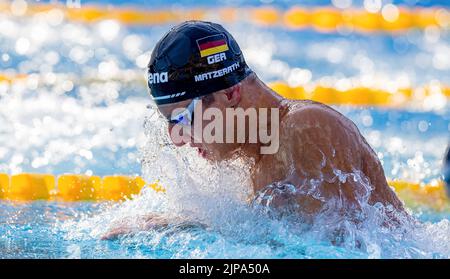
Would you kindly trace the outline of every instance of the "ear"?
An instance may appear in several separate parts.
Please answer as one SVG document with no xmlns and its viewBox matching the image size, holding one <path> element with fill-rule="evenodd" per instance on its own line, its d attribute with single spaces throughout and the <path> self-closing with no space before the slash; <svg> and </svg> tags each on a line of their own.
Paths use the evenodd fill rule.
<svg viewBox="0 0 450 279">
<path fill-rule="evenodd" d="M 225 89 L 225 94 L 227 98 L 228 102 L 231 107 L 234 107 L 240 102 L 241 98 L 240 83 L 239 83 L 229 88 L 226 91 Z"/>
</svg>

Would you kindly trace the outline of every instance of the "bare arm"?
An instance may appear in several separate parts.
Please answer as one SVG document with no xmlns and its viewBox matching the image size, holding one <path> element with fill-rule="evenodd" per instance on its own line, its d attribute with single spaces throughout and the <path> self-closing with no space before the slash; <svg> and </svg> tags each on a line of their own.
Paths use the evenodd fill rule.
<svg viewBox="0 0 450 279">
<path fill-rule="evenodd" d="M 113 223 L 107 233 L 100 238 L 103 240 L 112 240 L 124 235 L 131 235 L 140 232 L 152 230 L 165 229 L 169 227 L 180 229 L 185 229 L 195 227 L 204 227 L 206 226 L 198 222 L 190 221 L 184 218 L 153 213 L 138 217 L 137 219 L 132 222 L 125 219 L 118 222 Z"/>
<path fill-rule="evenodd" d="M 124 219 L 113 223 L 111 225 L 108 232 L 100 238 L 104 240 L 118 238 L 119 236 L 136 233 L 140 231 L 144 231 L 149 230 L 152 228 L 165 228 L 168 224 L 168 219 L 163 217 L 162 215 L 154 214 L 147 214 L 149 215 L 140 216 L 133 220 Z"/>
</svg>

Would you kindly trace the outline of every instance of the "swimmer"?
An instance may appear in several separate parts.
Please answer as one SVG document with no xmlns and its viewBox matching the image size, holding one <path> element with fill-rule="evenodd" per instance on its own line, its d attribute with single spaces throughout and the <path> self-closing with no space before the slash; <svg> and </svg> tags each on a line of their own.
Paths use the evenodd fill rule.
<svg viewBox="0 0 450 279">
<path fill-rule="evenodd" d="M 246 63 L 239 46 L 230 33 L 218 24 L 201 21 L 187 21 L 171 29 L 155 46 L 148 67 L 148 83 L 151 95 L 163 117 L 167 119 L 169 133 L 176 146 L 187 144 L 198 150 L 199 155 L 212 162 L 220 162 L 238 156 L 249 158 L 254 162 L 251 172 L 253 193 L 260 193 L 267 190 L 269 186 L 283 188 L 283 184 L 294 186 L 296 192 L 295 199 L 299 206 L 299 213 L 310 218 L 326 209 L 351 214 L 365 202 L 371 205 L 378 203 L 392 207 L 395 211 L 404 212 L 403 205 L 388 184 L 381 164 L 376 154 L 361 134 L 353 122 L 329 106 L 308 100 L 288 100 L 279 95 L 267 86 Z M 261 149 L 268 144 L 262 141 L 250 142 L 249 138 L 251 125 L 256 125 L 257 132 L 262 127 L 253 122 L 245 126 L 245 142 L 226 143 L 220 142 L 208 143 L 201 139 L 196 139 L 195 123 L 208 108 L 214 108 L 225 115 L 227 109 L 256 109 L 258 114 L 260 109 L 276 109 L 279 113 L 278 123 L 273 123 L 270 116 L 267 121 L 268 132 L 275 125 L 279 127 L 277 136 L 279 145 L 277 151 L 271 154 L 262 154 Z M 173 139 L 181 125 L 190 133 L 181 139 Z M 281 207 L 286 199 L 280 198 L 272 204 Z M 201 130 L 205 128 L 211 121 L 202 120 L 200 124 Z M 107 236 L 114 236 L 123 232 L 119 229 Z"/>
</svg>

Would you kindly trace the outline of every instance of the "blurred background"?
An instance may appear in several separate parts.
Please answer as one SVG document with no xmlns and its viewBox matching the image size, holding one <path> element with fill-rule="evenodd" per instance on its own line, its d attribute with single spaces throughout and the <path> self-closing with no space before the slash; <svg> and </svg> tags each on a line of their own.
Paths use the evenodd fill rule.
<svg viewBox="0 0 450 279">
<path fill-rule="evenodd" d="M 147 105 L 151 103 L 145 81 L 146 66 L 153 46 L 170 27 L 186 19 L 201 19 L 219 22 L 229 29 L 241 46 L 248 63 L 262 79 L 287 98 L 314 99 L 331 105 L 354 121 L 377 153 L 384 166 L 388 178 L 427 183 L 441 179 L 442 159 L 449 139 L 450 121 L 448 84 L 450 75 L 449 2 L 444 0 L 414 0 L 394 1 L 382 0 L 260 1 L 129 1 L 15 1 L 0 1 L 0 172 L 11 174 L 26 172 L 61 174 L 66 172 L 99 175 L 118 174 L 139 175 L 141 170 L 141 148 L 145 141 L 143 126 Z"/>
<path fill-rule="evenodd" d="M 442 179 L 443 157 L 449 141 L 450 123 L 450 38 L 449 34 L 450 4 L 449 0 L 414 0 L 394 1 L 382 0 L 258 1 L 142 1 L 47 1 L 0 1 L 0 258 L 111 258 L 194 258 L 448 258 L 450 251 L 449 199 L 445 195 Z M 99 191 L 93 199 L 94 186 L 99 185 L 112 196 L 123 198 L 123 193 L 130 194 L 133 175 L 148 176 L 145 163 L 156 157 L 168 165 L 160 164 L 153 171 L 178 169 L 172 156 L 158 158 L 160 149 L 152 104 L 146 84 L 146 67 L 155 44 L 171 26 L 188 19 L 210 20 L 223 24 L 238 41 L 251 68 L 276 91 L 287 98 L 316 100 L 332 106 L 355 122 L 382 162 L 387 178 L 415 217 L 426 223 L 414 229 L 393 231 L 380 229 L 376 219 L 365 222 L 363 227 L 348 227 L 348 243 L 342 246 L 332 245 L 326 240 L 340 220 L 321 220 L 317 229 L 301 235 L 282 222 L 263 218 L 246 207 L 238 207 L 222 196 L 221 187 L 230 192 L 235 188 L 202 181 L 201 185 L 166 185 L 170 195 L 162 195 L 146 187 L 140 196 L 122 203 L 72 202 L 82 200 L 103 200 Z M 205 214 L 210 220 L 208 229 L 193 228 L 184 230 L 171 229 L 152 231 L 116 241 L 100 241 L 101 237 L 115 221 L 134 220 L 141 214 L 164 211 L 175 214 L 181 210 L 192 213 L 195 221 Z M 44 200 L 27 203 L 14 202 L 17 197 Z M 108 176 L 118 174 L 125 175 L 120 182 L 115 177 L 101 178 L 90 175 Z M 46 178 L 38 175 L 15 175 L 22 173 L 52 174 Z M 80 178 L 60 175 L 65 173 L 87 175 Z M 52 202 L 56 195 L 69 202 Z"/>
</svg>

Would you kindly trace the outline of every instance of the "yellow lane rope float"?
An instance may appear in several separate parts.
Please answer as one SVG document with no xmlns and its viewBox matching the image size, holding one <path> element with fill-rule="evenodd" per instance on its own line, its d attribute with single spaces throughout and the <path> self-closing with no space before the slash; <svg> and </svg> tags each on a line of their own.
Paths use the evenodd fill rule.
<svg viewBox="0 0 450 279">
<path fill-rule="evenodd" d="M 341 88 L 322 85 L 318 84 L 309 86 L 290 86 L 284 82 L 272 82 L 269 86 L 283 97 L 290 99 L 308 99 L 331 105 L 377 106 L 395 108 L 405 107 L 411 105 L 423 106 L 424 104 L 428 104 L 427 106 L 433 108 L 435 103 L 445 104 L 450 96 L 450 87 L 434 84 L 427 85 L 415 88 L 402 87 L 390 89 L 390 90 L 379 88 L 365 87 L 361 85 L 349 86 Z"/>
<path fill-rule="evenodd" d="M 374 86 L 372 87 L 365 86 L 358 82 L 353 82 L 349 79 L 345 82 L 345 86 L 335 86 L 322 84 L 318 83 L 301 86 L 290 86 L 288 83 L 281 81 L 269 83 L 269 86 L 275 91 L 284 97 L 290 99 L 308 99 L 331 105 L 377 106 L 378 107 L 400 108 L 410 106 L 434 108 L 444 106 L 450 100 L 450 87 L 437 81 L 433 81 L 428 84 L 414 88 L 395 85 L 395 83 L 389 84 L 383 84 L 379 87 Z M 56 79 L 61 79 L 61 82 L 65 81 L 69 81 L 75 84 L 80 84 L 99 83 L 112 81 L 116 81 L 124 83 L 131 82 L 138 82 L 145 86 L 147 85 L 142 73 L 134 73 L 131 75 L 121 75 L 117 78 L 105 80 L 92 78 L 81 78 L 68 75 L 62 75 L 59 78 L 55 73 Z M 12 86 L 15 84 L 20 84 L 25 85 L 29 82 L 45 85 L 45 79 L 36 74 L 27 75 L 25 74 L 4 74 L 0 73 L 0 86 Z"/>
<path fill-rule="evenodd" d="M 0 199 L 12 201 L 30 201 L 39 200 L 62 201 L 118 201 L 131 198 L 140 193 L 141 189 L 145 186 L 149 187 L 158 192 L 163 192 L 167 191 L 157 182 L 147 183 L 140 177 L 136 176 L 115 175 L 100 177 L 75 174 L 66 174 L 58 176 L 47 174 L 40 174 L 24 173 L 12 175 L 0 174 Z M 398 180 L 388 181 L 408 207 L 415 208 L 423 207 L 441 211 L 446 210 L 450 210 L 450 201 L 446 194 L 444 183 L 438 180 L 434 180 L 428 184 L 410 182 Z"/>
<path fill-rule="evenodd" d="M 157 182 L 148 184 L 139 176 L 112 175 L 103 177 L 74 174 L 66 174 L 58 176 L 47 174 L 22 173 L 14 175 L 0 174 L 0 199 L 15 201 L 49 200 L 64 201 L 100 201 L 109 200 L 116 201 L 130 198 L 134 195 L 139 194 L 142 188 L 147 185 L 158 192 L 165 192 L 165 189 L 160 186 Z"/>
<path fill-rule="evenodd" d="M 221 7 L 212 9 L 204 8 L 187 9 L 181 8 L 151 10 L 128 7 L 97 6 L 84 4 L 77 7 L 68 7 L 60 4 L 28 3 L 22 0 L 16 0 L 11 2 L 0 3 L 0 13 L 11 14 L 15 16 L 23 16 L 42 15 L 63 17 L 68 20 L 90 23 L 108 19 L 117 21 L 127 25 L 147 25 L 168 24 L 190 19 L 205 20 L 218 20 L 223 22 L 232 23 L 242 21 L 257 25 L 283 27 L 295 30 L 307 28 L 312 28 L 321 32 L 332 32 L 343 30 L 366 33 L 379 32 L 404 32 L 412 28 L 423 29 L 431 26 L 445 29 L 449 27 L 450 15 L 448 10 L 442 7 L 422 8 L 423 7 L 410 8 L 389 4 L 375 11 L 369 11 L 363 8 L 352 8 L 343 10 L 328 6 L 314 7 L 306 7 L 294 6 L 284 11 L 271 6 L 237 8 L 233 7 Z"/>
</svg>

